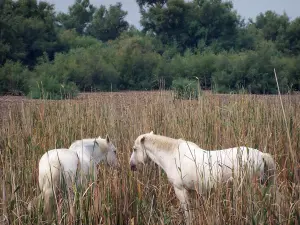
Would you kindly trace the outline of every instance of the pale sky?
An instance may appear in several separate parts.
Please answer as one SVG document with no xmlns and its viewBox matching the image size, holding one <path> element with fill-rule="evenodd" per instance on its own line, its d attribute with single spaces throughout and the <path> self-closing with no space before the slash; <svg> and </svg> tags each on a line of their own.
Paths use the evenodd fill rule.
<svg viewBox="0 0 300 225">
<path fill-rule="evenodd" d="M 242 17 L 247 19 L 250 18 L 255 18 L 260 12 L 264 12 L 268 10 L 271 10 L 281 14 L 285 11 L 290 18 L 290 19 L 294 19 L 300 16 L 300 0 L 232 0 L 235 9 Z M 90 0 L 90 3 L 96 6 L 104 5 L 108 6 L 117 2 L 121 2 L 123 6 L 122 8 L 128 12 L 127 18 L 126 18 L 129 23 L 134 25 L 138 28 L 140 28 L 139 22 L 140 18 L 139 9 L 136 0 Z M 73 4 L 76 0 L 45 0 L 48 2 L 54 4 L 57 11 L 67 12 L 69 6 Z"/>
</svg>

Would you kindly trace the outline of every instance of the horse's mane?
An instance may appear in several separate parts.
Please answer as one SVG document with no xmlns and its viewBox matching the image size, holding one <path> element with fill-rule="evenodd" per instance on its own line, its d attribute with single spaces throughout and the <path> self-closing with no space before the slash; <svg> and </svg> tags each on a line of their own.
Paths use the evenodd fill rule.
<svg viewBox="0 0 300 225">
<path fill-rule="evenodd" d="M 149 144 L 158 149 L 162 149 L 168 151 L 173 151 L 178 148 L 179 140 L 180 139 L 176 139 L 164 136 L 151 134 L 152 135 L 147 135 L 145 139 L 145 146 Z"/>
<path fill-rule="evenodd" d="M 91 153 L 97 149 L 98 147 L 100 151 L 105 151 L 107 150 L 107 146 L 102 143 L 102 138 L 100 142 L 99 140 L 101 139 L 95 138 L 86 138 L 88 139 L 77 140 L 72 143 L 73 146 L 73 144 L 78 147 L 82 147 L 84 148 Z M 97 141 L 98 145 L 95 142 L 94 144 L 95 139 Z"/>
</svg>

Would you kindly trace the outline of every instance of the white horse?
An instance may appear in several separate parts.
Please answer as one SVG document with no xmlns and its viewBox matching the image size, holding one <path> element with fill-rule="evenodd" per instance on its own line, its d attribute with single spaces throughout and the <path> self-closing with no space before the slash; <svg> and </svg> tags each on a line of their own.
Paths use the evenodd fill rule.
<svg viewBox="0 0 300 225">
<path fill-rule="evenodd" d="M 39 182 L 39 187 L 41 191 L 40 195 L 33 200 L 28 206 L 28 210 L 31 210 L 43 197 L 44 201 L 44 209 L 45 213 L 48 217 L 52 214 L 51 206 L 52 200 L 61 188 L 67 188 L 70 211 L 73 217 L 74 215 L 74 205 L 71 201 L 74 197 L 74 193 L 72 189 L 72 184 L 80 185 L 84 188 L 90 180 L 96 180 L 97 174 L 97 165 L 101 162 L 107 162 L 110 166 L 115 167 L 119 164 L 116 155 L 116 148 L 110 141 L 108 135 L 104 140 L 100 136 L 96 138 L 78 140 L 72 143 L 69 149 L 54 149 L 47 152 L 42 156 L 39 162 L 39 174 L 38 178 Z"/>
<path fill-rule="evenodd" d="M 140 135 L 135 141 L 130 160 L 130 165 L 132 170 L 136 170 L 138 164 L 145 164 L 149 158 L 162 168 L 167 175 L 168 179 L 173 186 L 177 197 L 180 200 L 181 206 L 185 213 L 186 223 L 191 224 L 191 213 L 189 210 L 189 202 L 188 190 L 196 190 L 203 194 L 220 182 L 226 182 L 231 180 L 235 177 L 243 174 L 252 177 L 256 176 L 260 177 L 261 181 L 275 182 L 275 174 L 276 166 L 271 154 L 261 152 L 256 149 L 244 147 L 237 147 L 228 149 L 212 151 L 207 151 L 202 149 L 194 143 L 180 139 L 175 139 L 154 134 L 152 132 Z"/>
</svg>

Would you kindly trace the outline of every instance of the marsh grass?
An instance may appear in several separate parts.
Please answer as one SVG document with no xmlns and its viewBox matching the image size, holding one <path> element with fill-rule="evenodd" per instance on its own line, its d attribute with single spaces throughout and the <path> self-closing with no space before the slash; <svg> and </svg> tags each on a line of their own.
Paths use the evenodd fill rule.
<svg viewBox="0 0 300 225">
<path fill-rule="evenodd" d="M 280 103 L 277 96 L 235 95 L 218 95 L 204 94 L 197 101 L 181 100 L 173 100 L 172 92 L 154 92 L 99 93 L 80 95 L 77 100 L 52 101 L 48 100 L 25 100 L 17 103 L 3 104 L 0 139 L 1 152 L 0 157 L 2 187 L 0 201 L 3 215 L 0 223 L 19 224 L 45 224 L 42 214 L 43 209 L 42 205 L 29 214 L 26 210 L 28 202 L 40 193 L 38 187 L 38 161 L 44 152 L 54 148 L 69 147 L 74 140 L 108 134 L 115 145 L 121 166 L 117 171 L 103 165 L 99 165 L 99 175 L 96 181 L 91 180 L 88 187 L 76 190 L 76 217 L 73 221 L 68 210 L 68 202 L 64 200 L 55 204 L 55 224 L 181 224 L 183 218 L 173 189 L 163 171 L 152 163 L 140 168 L 138 172 L 130 172 L 129 160 L 134 140 L 138 135 L 152 130 L 156 133 L 176 138 L 183 138 L 194 142 L 204 149 L 212 150 L 244 145 L 262 150 L 272 154 L 277 164 L 277 191 L 280 201 L 276 201 L 268 196 L 268 187 L 260 187 L 257 182 L 245 179 L 237 179 L 230 185 L 223 184 L 210 191 L 208 197 L 204 198 L 199 194 L 192 193 L 195 224 L 300 224 L 299 185 L 294 178 L 294 171 L 299 170 L 300 126 L 300 96 L 294 95 L 282 96 L 291 142 L 291 148 L 298 159 L 291 159 L 286 126 L 282 114 Z"/>
</svg>

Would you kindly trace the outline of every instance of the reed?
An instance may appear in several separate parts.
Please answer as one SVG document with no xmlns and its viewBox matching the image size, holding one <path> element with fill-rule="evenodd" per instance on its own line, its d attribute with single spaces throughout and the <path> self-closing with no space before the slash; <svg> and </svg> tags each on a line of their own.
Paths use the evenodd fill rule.
<svg viewBox="0 0 300 225">
<path fill-rule="evenodd" d="M 74 140 L 108 134 L 115 145 L 121 166 L 119 170 L 114 170 L 103 165 L 99 166 L 99 179 L 84 190 L 77 190 L 76 224 L 181 224 L 183 219 L 177 198 L 163 171 L 152 163 L 135 173 L 130 171 L 129 160 L 134 140 L 138 135 L 152 130 L 156 133 L 176 138 L 183 138 L 197 143 L 201 148 L 212 150 L 242 145 L 257 148 L 272 154 L 278 164 L 277 183 L 279 200 L 275 203 L 266 196 L 267 188 L 261 187 L 249 180 L 235 180 L 232 185 L 220 186 L 211 191 L 207 199 L 195 193 L 193 204 L 196 224 L 300 224 L 299 185 L 295 179 L 294 172 L 299 171 L 300 125 L 300 95 L 281 95 L 286 121 L 282 114 L 281 103 L 277 96 L 239 95 L 216 95 L 205 93 L 197 100 L 173 100 L 172 92 L 164 91 L 157 92 L 131 92 L 82 94 L 75 100 L 48 101 L 44 100 L 27 100 L 1 103 L 0 157 L 2 188 L 0 201 L 3 214 L 0 223 L 19 224 L 43 224 L 42 207 L 38 208 L 30 214 L 26 210 L 28 202 L 39 193 L 37 175 L 38 161 L 45 151 L 58 147 L 69 147 Z M 56 204 L 56 224 L 69 224 L 74 223 L 69 216 L 67 200 Z"/>
</svg>

